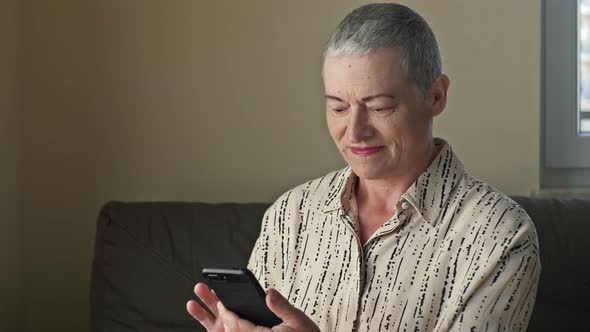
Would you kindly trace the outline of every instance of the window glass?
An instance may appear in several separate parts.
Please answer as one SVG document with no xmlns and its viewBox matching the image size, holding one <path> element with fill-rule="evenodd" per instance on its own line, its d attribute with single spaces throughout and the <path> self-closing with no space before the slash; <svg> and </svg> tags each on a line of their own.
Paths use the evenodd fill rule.
<svg viewBox="0 0 590 332">
<path fill-rule="evenodd" d="M 579 88 L 580 104 L 578 118 L 579 123 L 578 128 L 579 134 L 586 135 L 590 135 L 590 0 L 579 0 L 579 72 Z"/>
</svg>

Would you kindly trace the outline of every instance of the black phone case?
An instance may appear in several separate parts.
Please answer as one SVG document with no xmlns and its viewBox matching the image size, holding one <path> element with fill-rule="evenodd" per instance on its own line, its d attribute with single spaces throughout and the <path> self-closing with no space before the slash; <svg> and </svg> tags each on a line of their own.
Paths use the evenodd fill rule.
<svg viewBox="0 0 590 332">
<path fill-rule="evenodd" d="M 270 327 L 278 325 L 283 322 L 267 307 L 265 300 L 266 293 L 254 276 L 248 269 L 223 269 L 205 268 L 202 272 L 210 288 L 214 290 L 217 296 L 226 308 L 237 314 L 240 317 L 260 326 Z"/>
</svg>

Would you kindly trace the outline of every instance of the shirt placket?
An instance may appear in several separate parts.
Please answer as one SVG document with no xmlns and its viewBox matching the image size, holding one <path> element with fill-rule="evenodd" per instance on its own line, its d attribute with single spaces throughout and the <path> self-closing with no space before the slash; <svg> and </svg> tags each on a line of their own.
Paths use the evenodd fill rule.
<svg viewBox="0 0 590 332">
<path fill-rule="evenodd" d="M 358 262 L 360 262 L 358 269 L 359 276 L 358 289 L 358 295 L 356 311 L 355 315 L 356 319 L 352 331 L 356 332 L 359 330 L 358 323 L 362 318 L 362 309 L 361 302 L 363 298 L 366 270 L 367 269 L 366 262 L 370 261 L 371 257 L 365 257 L 365 248 L 369 248 L 373 243 L 373 242 L 386 235 L 399 230 L 402 225 L 401 220 L 405 220 L 404 216 L 411 210 L 412 205 L 404 199 L 396 205 L 396 212 L 393 217 L 380 227 L 367 242 L 363 247 L 360 243 L 360 238 L 355 233 L 360 250 Z M 346 217 L 350 218 L 352 217 L 348 216 Z"/>
<path fill-rule="evenodd" d="M 365 264 L 363 248 L 361 241 L 355 226 L 355 222 L 352 216 L 345 213 L 341 215 L 341 217 L 349 230 L 353 235 L 356 241 L 352 248 L 355 249 L 353 253 L 353 259 L 355 262 L 353 266 L 352 277 L 356 279 L 356 289 L 350 291 L 350 303 L 348 317 L 355 317 L 355 319 L 352 323 L 351 331 L 356 331 L 358 325 L 359 313 L 361 305 L 360 304 L 364 288 Z"/>
<path fill-rule="evenodd" d="M 410 210 L 412 206 L 407 200 L 403 199 L 396 205 L 396 212 L 394 216 L 380 227 L 377 230 L 366 243 L 365 246 L 368 246 L 372 242 L 383 236 L 398 230 L 402 225 L 401 221 L 405 219 L 404 216 Z"/>
</svg>

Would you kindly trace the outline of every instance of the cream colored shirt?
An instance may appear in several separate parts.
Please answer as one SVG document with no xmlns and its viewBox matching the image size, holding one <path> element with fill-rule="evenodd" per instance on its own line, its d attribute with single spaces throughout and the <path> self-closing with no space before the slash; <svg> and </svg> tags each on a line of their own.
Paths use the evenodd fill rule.
<svg viewBox="0 0 590 332">
<path fill-rule="evenodd" d="M 364 246 L 360 243 L 354 189 L 357 178 L 349 167 L 303 184 L 283 194 L 265 213 L 260 234 L 249 262 L 249 267 L 265 288 L 274 287 L 316 322 L 322 331 L 525 331 L 533 309 L 541 269 L 537 236 L 534 225 L 524 210 L 508 197 L 468 174 L 445 140 L 435 139 L 438 155 L 427 169 L 396 203 L 394 215 L 375 232 Z"/>
</svg>

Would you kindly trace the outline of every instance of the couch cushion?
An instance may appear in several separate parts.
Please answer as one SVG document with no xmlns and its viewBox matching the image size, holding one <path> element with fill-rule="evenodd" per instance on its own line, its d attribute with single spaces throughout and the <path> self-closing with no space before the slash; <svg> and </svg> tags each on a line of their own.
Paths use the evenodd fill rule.
<svg viewBox="0 0 590 332">
<path fill-rule="evenodd" d="M 191 298 L 195 298 L 192 292 L 195 283 L 203 280 L 201 273 L 202 267 L 245 267 L 260 228 L 260 222 L 268 204 L 211 204 L 189 203 L 122 203 L 115 202 L 107 204 L 102 210 L 99 217 L 93 266 L 91 295 L 93 331 L 201 331 L 199 324 L 186 313 L 185 304 Z"/>
<path fill-rule="evenodd" d="M 534 331 L 552 324 L 560 330 L 574 330 L 583 327 L 588 331 L 588 324 L 585 316 L 581 313 L 590 313 L 590 241 L 587 237 L 590 233 L 590 201 L 575 199 L 536 198 L 522 197 L 514 197 L 515 201 L 525 209 L 535 224 L 539 239 L 541 262 L 541 275 L 537 298 L 529 330 Z"/>
<path fill-rule="evenodd" d="M 203 330 L 185 311 L 186 300 L 193 298 L 192 289 L 195 283 L 203 280 L 200 272 L 203 267 L 244 267 L 260 229 L 260 222 L 268 204 L 143 203 L 109 203 L 102 209 L 99 217 L 93 266 L 91 295 L 93 331 L 174 331 L 178 332 Z M 528 331 L 544 331 L 548 327 L 560 330 L 587 330 L 585 313 L 590 313 L 590 242 L 590 200 L 513 197 L 530 215 L 536 227 L 539 239 L 542 270 L 537 299 Z"/>
</svg>

